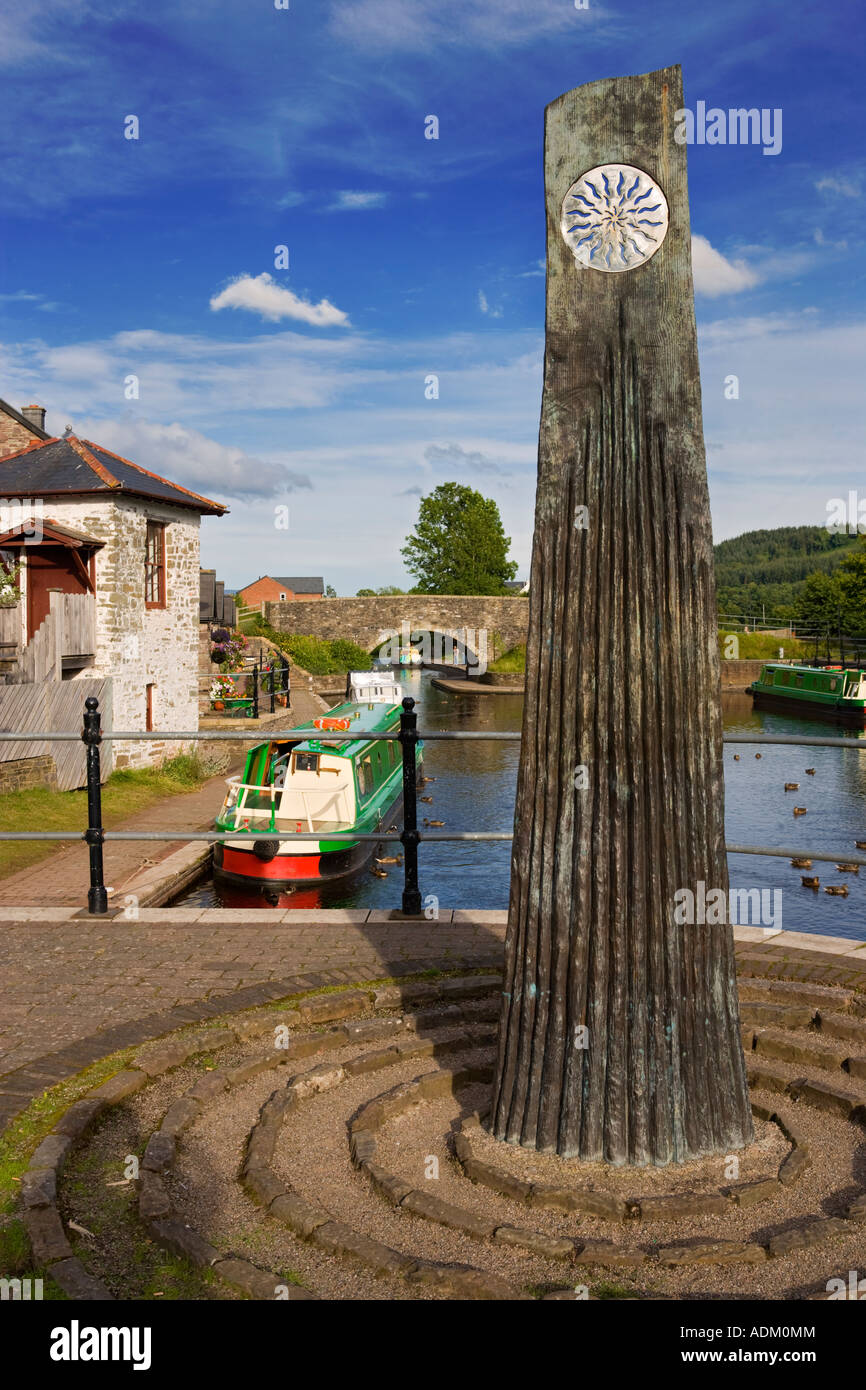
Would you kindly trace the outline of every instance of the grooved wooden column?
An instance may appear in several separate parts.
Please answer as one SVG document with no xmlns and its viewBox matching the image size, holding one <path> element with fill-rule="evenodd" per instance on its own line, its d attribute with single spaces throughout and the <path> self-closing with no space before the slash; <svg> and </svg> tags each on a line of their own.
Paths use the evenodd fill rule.
<svg viewBox="0 0 866 1390">
<path fill-rule="evenodd" d="M 725 851 L 720 696 L 712 548 L 693 303 L 685 147 L 675 144 L 673 113 L 683 106 L 681 71 L 676 67 L 643 76 L 602 81 L 568 92 L 547 108 L 545 154 L 548 250 L 547 328 L 522 746 L 517 797 L 504 994 L 494 1095 L 494 1135 L 541 1151 L 629 1165 L 664 1164 L 738 1149 L 754 1135 L 740 1037 L 731 925 L 675 922 L 676 891 L 729 890 Z M 560 226 L 564 198 L 583 174 L 609 164 L 635 166 L 665 195 L 669 216 L 668 231 L 650 257 L 615 273 L 577 262 Z"/>
</svg>

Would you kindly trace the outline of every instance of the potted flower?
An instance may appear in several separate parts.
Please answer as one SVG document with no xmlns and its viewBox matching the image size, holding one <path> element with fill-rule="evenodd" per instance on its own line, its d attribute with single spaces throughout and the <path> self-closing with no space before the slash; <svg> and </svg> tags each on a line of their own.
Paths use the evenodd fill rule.
<svg viewBox="0 0 866 1390">
<path fill-rule="evenodd" d="M 223 710 L 227 704 L 230 708 L 237 697 L 237 691 L 234 683 L 229 676 L 221 675 L 213 680 L 210 690 L 210 699 L 212 710 Z"/>
<path fill-rule="evenodd" d="M 0 564 L 0 608 L 11 608 L 17 606 L 21 597 L 19 578 L 21 567 L 20 563 L 8 566 Z"/>
</svg>

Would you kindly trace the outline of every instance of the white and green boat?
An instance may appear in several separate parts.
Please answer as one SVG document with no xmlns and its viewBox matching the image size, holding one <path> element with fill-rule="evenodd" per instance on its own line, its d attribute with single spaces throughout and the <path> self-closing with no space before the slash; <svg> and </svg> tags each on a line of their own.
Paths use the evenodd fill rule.
<svg viewBox="0 0 866 1390">
<path fill-rule="evenodd" d="M 330 840 L 329 833 L 387 831 L 402 814 L 402 750 L 397 739 L 341 740 L 342 733 L 399 731 L 401 704 L 347 701 L 322 716 L 250 749 L 242 776 L 227 779 L 228 793 L 215 825 L 227 835 L 214 846 L 214 877 L 236 886 L 271 888 L 278 891 L 321 883 L 354 874 L 370 861 L 376 842 Z M 318 840 L 250 839 L 251 832 L 316 833 Z M 419 767 L 424 754 L 420 741 L 416 749 L 416 763 Z"/>
<path fill-rule="evenodd" d="M 866 670 L 832 665 L 818 667 L 781 663 L 767 663 L 758 678 L 748 687 L 756 706 L 847 722 L 862 726 L 866 721 Z"/>
</svg>

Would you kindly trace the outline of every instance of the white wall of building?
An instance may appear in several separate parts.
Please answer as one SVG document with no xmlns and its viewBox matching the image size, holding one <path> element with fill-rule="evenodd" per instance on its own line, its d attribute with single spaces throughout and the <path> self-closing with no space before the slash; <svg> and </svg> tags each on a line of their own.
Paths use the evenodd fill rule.
<svg viewBox="0 0 866 1390">
<path fill-rule="evenodd" d="M 184 744 L 159 741 L 158 731 L 198 730 L 198 680 L 200 516 L 193 511 L 150 500 L 121 497 L 109 500 L 92 497 L 43 499 L 45 517 L 105 542 L 96 555 L 97 647 L 95 664 L 80 673 L 80 677 L 112 676 L 113 686 L 114 728 L 145 731 L 146 686 L 153 684 L 153 741 L 115 744 L 115 767 L 142 766 L 176 755 Z M 146 521 L 165 522 L 166 608 L 147 609 L 144 594 Z"/>
</svg>

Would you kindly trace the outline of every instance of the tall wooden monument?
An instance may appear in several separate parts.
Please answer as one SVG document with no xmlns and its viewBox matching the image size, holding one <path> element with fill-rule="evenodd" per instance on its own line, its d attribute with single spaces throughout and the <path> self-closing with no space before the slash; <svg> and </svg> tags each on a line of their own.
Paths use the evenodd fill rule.
<svg viewBox="0 0 866 1390">
<path fill-rule="evenodd" d="M 525 700 L 504 986 L 492 1124 L 496 1137 L 547 1152 L 623 1165 L 664 1164 L 742 1148 L 754 1135 L 740 1037 L 732 933 L 725 908 L 699 912 L 706 896 L 727 901 L 720 697 L 712 548 L 694 315 L 685 147 L 674 140 L 674 112 L 683 107 L 681 69 L 673 67 L 646 75 L 595 82 L 559 97 L 546 111 L 545 168 L 548 256 L 545 376 L 541 418 Z M 696 921 L 679 922 L 682 889 L 694 895 Z"/>
</svg>

